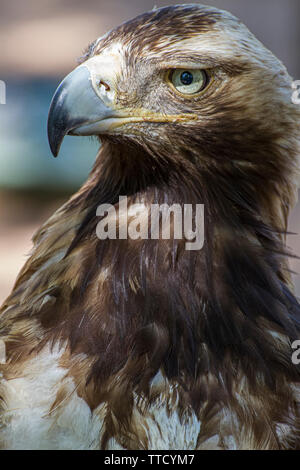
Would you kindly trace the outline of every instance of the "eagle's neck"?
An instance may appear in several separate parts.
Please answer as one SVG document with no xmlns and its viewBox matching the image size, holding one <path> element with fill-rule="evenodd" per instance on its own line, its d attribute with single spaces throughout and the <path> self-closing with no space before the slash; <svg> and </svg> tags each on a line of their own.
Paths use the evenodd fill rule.
<svg viewBox="0 0 300 470">
<path fill-rule="evenodd" d="M 96 168 L 89 187 L 84 187 L 82 200 L 91 202 L 88 210 L 72 245 L 76 252 L 84 241 L 90 240 L 94 249 L 86 250 L 81 270 L 84 274 L 72 295 L 72 322 L 77 325 L 82 319 L 82 296 L 95 298 L 92 288 L 102 268 L 108 276 L 97 290 L 102 292 L 97 305 L 90 306 L 92 321 L 89 342 L 72 332 L 71 339 L 74 349 L 89 354 L 94 353 L 97 358 L 88 374 L 89 379 L 106 383 L 112 374 L 122 378 L 129 398 L 132 388 L 143 394 L 149 395 L 151 382 L 159 371 L 186 390 L 185 404 L 200 412 L 205 402 L 212 407 L 217 406 L 213 396 L 218 396 L 218 407 L 230 403 L 238 408 L 233 389 L 239 389 L 241 379 L 246 392 L 257 397 L 255 414 L 262 405 L 259 398 L 267 394 L 273 404 L 279 398 L 271 395 L 280 383 L 298 380 L 298 369 L 291 361 L 290 340 L 298 337 L 300 312 L 298 303 L 289 290 L 282 233 L 286 212 L 276 213 L 276 203 L 280 188 L 277 181 L 263 181 L 257 171 L 246 175 L 245 168 L 229 166 L 220 170 L 199 169 L 190 162 L 173 164 L 156 163 L 149 157 L 147 169 L 138 158 L 132 168 L 121 153 L 113 174 L 108 166 L 100 171 Z M 142 242 L 118 240 L 102 242 L 94 238 L 96 205 L 102 202 L 114 202 L 120 194 L 146 201 L 174 203 L 202 203 L 205 207 L 205 242 L 202 250 L 193 252 L 185 250 L 181 241 L 146 240 Z M 282 401 L 288 392 L 287 384 L 282 390 Z M 106 160 L 105 149 L 102 163 Z M 106 173 L 106 180 L 100 180 Z"/>
<path fill-rule="evenodd" d="M 100 203 L 117 203 L 120 195 L 125 195 L 133 202 L 180 204 L 205 204 L 205 241 L 203 249 L 198 253 L 185 252 L 179 242 L 146 241 L 136 245 L 140 265 L 144 264 L 149 273 L 161 271 L 164 285 L 177 288 L 169 277 L 168 268 L 177 270 L 178 282 L 188 283 L 180 314 L 183 318 L 189 315 L 185 310 L 190 298 L 195 300 L 195 309 L 201 311 L 204 303 L 209 314 L 205 313 L 205 330 L 213 348 L 222 349 L 234 344 L 234 349 L 243 349 L 244 334 L 240 332 L 241 325 L 236 320 L 240 318 L 247 335 L 251 336 L 257 348 L 262 350 L 262 343 L 255 338 L 261 321 L 273 324 L 291 337 L 296 336 L 294 319 L 298 316 L 297 303 L 289 291 L 290 279 L 284 241 L 289 205 L 293 196 L 293 188 L 290 180 L 291 168 L 280 166 L 280 174 L 273 171 L 271 177 L 267 177 L 269 168 L 257 167 L 236 160 L 216 167 L 198 167 L 192 159 L 175 157 L 170 161 L 154 157 L 135 145 L 129 147 L 105 143 L 90 180 L 72 203 L 79 206 L 82 201 L 85 215 L 70 248 L 70 253 L 79 242 L 94 235 L 96 223 L 95 212 Z M 178 260 L 170 267 L 160 255 L 160 245 L 164 245 L 172 260 Z M 124 249 L 124 259 L 127 255 L 126 249 L 131 249 L 130 242 L 127 247 L 114 240 L 116 251 Z M 135 296 L 124 288 L 123 308 L 125 313 L 127 295 Z M 97 244 L 97 254 L 101 253 L 103 244 L 100 240 Z M 147 288 L 143 292 L 141 303 L 147 299 Z M 158 285 L 150 287 L 148 294 L 152 295 Z M 116 268 L 115 277 L 125 275 Z M 195 314 L 194 321 L 198 322 L 195 328 L 199 327 L 199 317 Z M 169 303 L 164 309 L 172 310 L 173 306 Z M 148 275 L 139 271 L 138 278 Z M 184 278 L 186 269 L 190 274 Z M 146 279 L 140 279 L 142 285 Z"/>
</svg>

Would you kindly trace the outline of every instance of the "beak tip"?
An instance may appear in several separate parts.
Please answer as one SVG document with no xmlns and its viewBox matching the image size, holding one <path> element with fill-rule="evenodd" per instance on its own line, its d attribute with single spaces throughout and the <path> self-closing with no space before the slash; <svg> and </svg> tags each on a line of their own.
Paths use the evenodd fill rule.
<svg viewBox="0 0 300 470">
<path fill-rule="evenodd" d="M 55 158 L 57 158 L 58 154 L 58 152 L 55 152 L 55 151 L 51 149 L 52 156 Z"/>
<path fill-rule="evenodd" d="M 53 113 L 49 112 L 48 122 L 47 126 L 48 140 L 50 149 L 52 154 L 55 158 L 58 156 L 61 145 L 62 142 L 65 135 L 65 133 L 63 129 L 57 127 L 57 126 L 53 118 Z"/>
<path fill-rule="evenodd" d="M 54 137 L 54 133 L 53 132 L 48 130 L 48 140 L 50 149 L 53 156 L 53 157 L 57 157 L 59 152 L 60 144 L 58 144 L 58 140 Z"/>
<path fill-rule="evenodd" d="M 61 84 L 57 89 L 51 102 L 49 111 L 48 115 L 47 128 L 48 140 L 51 152 L 54 157 L 57 157 L 63 140 L 68 131 L 68 125 L 67 113 L 63 106 L 63 101 L 61 97 L 61 90 L 64 90 Z"/>
<path fill-rule="evenodd" d="M 49 146 L 54 157 L 58 156 L 64 137 L 73 130 L 89 122 L 95 122 L 95 116 L 100 120 L 107 116 L 111 110 L 100 99 L 93 88 L 91 81 L 90 71 L 87 67 L 79 66 L 70 73 L 60 84 L 55 92 L 50 105 L 47 127 Z"/>
</svg>

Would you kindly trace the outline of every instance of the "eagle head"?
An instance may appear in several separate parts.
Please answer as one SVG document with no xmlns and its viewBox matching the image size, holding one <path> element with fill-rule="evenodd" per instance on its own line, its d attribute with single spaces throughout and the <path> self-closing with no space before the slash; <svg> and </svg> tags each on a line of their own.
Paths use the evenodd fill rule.
<svg viewBox="0 0 300 470">
<path fill-rule="evenodd" d="M 187 302 L 200 290 L 199 299 L 217 299 L 210 314 L 206 313 L 207 331 L 217 349 L 235 342 L 239 334 L 239 313 L 231 320 L 232 312 L 244 312 L 248 319 L 253 315 L 270 317 L 282 326 L 283 322 L 278 308 L 268 301 L 268 311 L 262 299 L 266 292 L 281 293 L 287 303 L 286 285 L 291 286 L 285 255 L 285 234 L 289 209 L 296 196 L 300 132 L 300 109 L 292 101 L 292 80 L 282 63 L 254 37 L 248 29 L 230 13 L 209 7 L 194 4 L 171 6 L 152 10 L 117 27 L 91 44 L 78 67 L 65 78 L 56 91 L 51 105 L 48 122 L 49 140 L 53 155 L 57 155 L 65 134 L 98 136 L 103 143 L 92 176 L 67 208 L 84 214 L 67 254 L 86 240 L 93 240 L 97 256 L 105 245 L 96 239 L 95 221 L 96 207 L 101 203 L 117 204 L 117 196 L 129 194 L 134 202 L 203 203 L 205 207 L 205 241 L 203 252 L 193 254 L 193 261 L 174 243 L 148 243 L 132 246 L 132 260 L 140 255 L 140 264 L 147 265 L 147 285 L 154 283 L 158 270 L 163 283 L 170 273 L 173 260 L 177 267 L 181 284 L 191 287 Z M 115 250 L 122 254 L 121 245 L 111 243 L 111 251 L 106 249 L 105 254 L 108 265 L 115 259 Z M 116 271 L 128 264 L 118 261 Z M 92 249 L 83 259 L 91 259 Z M 219 313 L 219 304 L 226 313 Z M 127 297 L 124 293 L 124 312 Z"/>
<path fill-rule="evenodd" d="M 260 143 L 270 150 L 268 143 L 279 143 L 284 146 L 284 135 L 290 134 L 290 127 L 299 111 L 291 101 L 291 79 L 280 61 L 258 41 L 242 23 L 230 13 L 213 8 L 199 5 L 179 5 L 156 9 L 135 18 L 114 29 L 91 44 L 78 67 L 65 78 L 56 91 L 51 105 L 48 124 L 49 140 L 53 155 L 57 155 L 63 138 L 66 134 L 77 135 L 98 135 L 104 140 L 108 137 L 118 139 L 122 138 L 136 141 L 152 150 L 154 154 L 183 155 L 188 159 L 195 159 L 203 165 L 214 165 L 218 159 L 250 163 L 255 163 L 255 150 Z"/>
</svg>

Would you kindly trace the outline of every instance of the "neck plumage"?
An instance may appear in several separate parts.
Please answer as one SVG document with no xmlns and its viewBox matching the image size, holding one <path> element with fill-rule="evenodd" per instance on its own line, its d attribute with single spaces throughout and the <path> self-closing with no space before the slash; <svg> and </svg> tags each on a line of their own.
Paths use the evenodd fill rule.
<svg viewBox="0 0 300 470">
<path fill-rule="evenodd" d="M 200 311 L 205 303 L 210 305 L 211 313 L 205 315 L 207 323 L 205 330 L 215 348 L 243 342 L 242 329 L 246 335 L 256 332 L 256 346 L 261 349 L 260 336 L 256 330 L 260 328 L 260 321 L 271 322 L 291 337 L 296 337 L 299 318 L 298 304 L 290 292 L 291 285 L 285 245 L 288 211 L 294 197 L 295 189 L 291 181 L 292 165 L 286 157 L 285 165 L 278 164 L 278 171 L 274 171 L 274 161 L 255 166 L 243 161 L 225 162 L 217 167 L 198 168 L 193 161 L 178 157 L 170 161 L 148 154 L 142 148 L 134 146 L 125 148 L 120 145 L 107 143 L 102 149 L 91 178 L 71 203 L 77 205 L 83 203 L 85 216 L 71 245 L 70 252 L 81 241 L 95 232 L 97 205 L 104 203 L 117 203 L 120 195 L 126 195 L 134 202 L 144 201 L 154 203 L 205 204 L 205 242 L 202 252 L 192 254 L 182 250 L 182 243 L 149 241 L 137 245 L 140 257 L 139 265 L 148 263 L 143 258 L 148 251 L 149 256 L 148 271 L 162 272 L 165 283 L 169 278 L 164 261 L 154 253 L 160 243 L 169 250 L 171 260 L 177 260 L 173 267 L 184 282 L 189 284 L 185 294 L 197 300 L 194 308 Z M 101 253 L 101 241 L 96 249 Z M 189 272 L 188 277 L 184 278 L 186 268 Z M 196 322 L 199 318 L 198 313 L 194 312 Z M 154 265 L 153 259 L 162 265 Z M 117 271 L 115 275 L 125 275 Z M 186 312 L 181 312 L 183 319 Z M 125 291 L 124 299 L 128 298 Z"/>
</svg>

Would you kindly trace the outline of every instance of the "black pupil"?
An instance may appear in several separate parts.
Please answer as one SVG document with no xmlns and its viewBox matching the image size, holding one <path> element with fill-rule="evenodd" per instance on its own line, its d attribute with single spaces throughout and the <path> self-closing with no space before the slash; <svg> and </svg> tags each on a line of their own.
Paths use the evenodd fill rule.
<svg viewBox="0 0 300 470">
<path fill-rule="evenodd" d="M 181 74 L 180 79 L 183 85 L 190 85 L 193 81 L 193 77 L 192 73 L 188 72 L 189 71 L 185 71 Z"/>
</svg>

